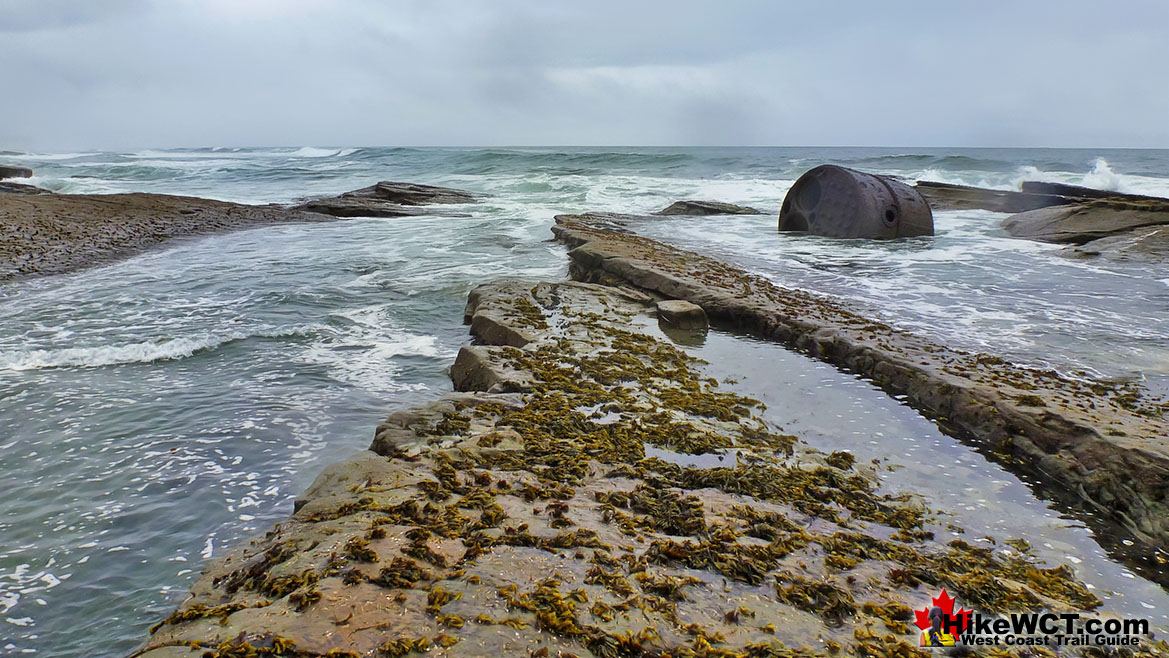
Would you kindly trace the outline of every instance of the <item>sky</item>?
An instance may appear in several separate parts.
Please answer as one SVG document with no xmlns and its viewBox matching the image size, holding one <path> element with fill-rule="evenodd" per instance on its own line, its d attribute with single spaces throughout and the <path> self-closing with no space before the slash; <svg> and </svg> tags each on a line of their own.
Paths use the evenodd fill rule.
<svg viewBox="0 0 1169 658">
<path fill-rule="evenodd" d="M 53 150 L 228 146 L 388 146 L 609 145 L 1169 147 L 1169 0 L 982 0 L 652 1 L 455 0 L 0 0 L 0 150 Z"/>
</svg>

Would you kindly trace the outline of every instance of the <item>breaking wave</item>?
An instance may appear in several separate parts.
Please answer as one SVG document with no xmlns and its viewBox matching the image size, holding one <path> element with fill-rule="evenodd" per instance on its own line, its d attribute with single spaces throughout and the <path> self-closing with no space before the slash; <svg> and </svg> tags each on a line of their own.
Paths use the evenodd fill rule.
<svg viewBox="0 0 1169 658">
<path fill-rule="evenodd" d="M 1121 188 L 1122 185 L 1120 176 L 1113 171 L 1107 162 L 1102 158 L 1097 158 L 1091 171 L 1085 174 L 1081 182 L 1085 186 L 1104 190 L 1119 191 L 1123 191 Z"/>
<path fill-rule="evenodd" d="M 53 349 L 37 349 L 0 352 L 0 369 L 19 371 L 75 367 L 86 368 L 137 363 L 148 363 L 181 359 L 251 338 L 275 338 L 308 334 L 311 328 L 300 327 L 282 331 L 277 331 L 208 333 L 196 336 L 162 339 L 115 345 Z"/>
<path fill-rule="evenodd" d="M 345 157 L 357 152 L 359 149 L 354 148 L 336 149 L 330 149 L 310 147 L 303 147 L 289 154 L 289 157 L 314 158 L 331 157 Z"/>
</svg>

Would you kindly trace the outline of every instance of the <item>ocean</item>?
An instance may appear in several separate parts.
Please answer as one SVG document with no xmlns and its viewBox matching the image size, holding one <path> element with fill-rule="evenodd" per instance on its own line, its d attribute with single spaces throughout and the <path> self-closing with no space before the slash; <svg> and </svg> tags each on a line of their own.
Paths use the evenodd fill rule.
<svg viewBox="0 0 1169 658">
<path fill-rule="evenodd" d="M 0 163 L 33 167 L 33 184 L 63 193 L 160 192 L 252 203 L 284 203 L 392 180 L 452 186 L 491 195 L 481 203 L 450 208 L 469 217 L 436 216 L 277 226 L 173 241 L 158 250 L 93 270 L 0 285 L 0 655 L 113 656 L 128 654 L 183 597 L 205 561 L 289 515 L 294 498 L 325 464 L 368 446 L 375 426 L 391 412 L 450 391 L 446 370 L 469 337 L 460 319 L 468 290 L 494 278 L 561 279 L 568 275 L 564 248 L 549 241 L 554 214 L 585 211 L 651 212 L 680 199 L 718 200 L 757 207 L 767 215 L 714 218 L 659 218 L 639 227 L 644 234 L 717 256 L 777 283 L 838 298 L 871 315 L 956 348 L 985 351 L 1024 364 L 1081 376 L 1138 381 L 1157 394 L 1169 393 L 1169 268 L 1161 264 L 1068 258 L 1060 247 L 1009 238 L 998 225 L 1004 215 L 983 211 L 935 212 L 937 237 L 888 242 L 844 241 L 777 233 L 776 216 L 786 190 L 803 171 L 826 162 L 906 178 L 1010 189 L 1023 180 L 1057 181 L 1169 197 L 1169 150 L 815 148 L 224 148 L 0 155 Z M 1148 616 L 1169 630 L 1169 594 L 1109 558 L 1083 524 L 967 447 L 928 431 L 916 416 L 861 382 L 807 362 L 810 384 L 836 392 L 837 419 L 782 418 L 812 443 L 914 461 L 952 459 L 971 509 L 954 509 L 959 520 L 1001 531 L 1039 527 L 1051 541 L 1037 552 L 1072 563 L 1112 610 Z M 920 468 L 889 475 L 888 487 L 931 490 L 941 486 Z M 769 348 L 745 345 L 720 354 L 731 364 L 734 354 Z M 888 422 L 854 422 L 863 411 Z"/>
</svg>

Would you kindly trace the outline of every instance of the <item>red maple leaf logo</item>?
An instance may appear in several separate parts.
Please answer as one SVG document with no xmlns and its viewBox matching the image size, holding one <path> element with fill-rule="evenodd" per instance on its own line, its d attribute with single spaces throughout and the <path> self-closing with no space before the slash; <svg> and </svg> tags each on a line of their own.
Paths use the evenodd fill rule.
<svg viewBox="0 0 1169 658">
<path fill-rule="evenodd" d="M 932 598 L 931 606 L 914 610 L 915 616 L 915 625 L 920 629 L 925 630 L 930 628 L 929 613 L 931 607 L 936 606 L 940 607 L 947 618 L 957 618 L 960 632 L 965 630 L 970 622 L 971 611 L 961 608 L 955 615 L 954 608 L 955 599 L 949 596 L 944 588 L 940 595 Z"/>
</svg>

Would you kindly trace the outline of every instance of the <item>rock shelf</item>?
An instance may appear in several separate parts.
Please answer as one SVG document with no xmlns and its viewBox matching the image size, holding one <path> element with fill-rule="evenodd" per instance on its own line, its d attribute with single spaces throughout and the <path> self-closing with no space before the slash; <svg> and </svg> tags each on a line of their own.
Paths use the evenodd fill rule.
<svg viewBox="0 0 1169 658">
<path fill-rule="evenodd" d="M 909 657 L 930 655 L 915 646 L 914 613 L 942 588 L 979 610 L 1091 610 L 1100 603 L 1066 565 L 1041 565 L 1029 556 L 1027 543 L 1004 538 L 993 548 L 933 540 L 930 509 L 912 496 L 891 497 L 877 491 L 874 468 L 843 452 L 825 454 L 761 420 L 759 401 L 723 390 L 702 372 L 702 365 L 655 332 L 656 296 L 624 285 L 499 281 L 471 293 L 465 316 L 478 343 L 462 349 L 451 375 L 458 390 L 418 409 L 396 412 L 377 428 L 370 449 L 327 468 L 297 501 L 292 518 L 209 566 L 179 610 L 158 624 L 136 658 L 277 656 L 654 656 L 807 658 L 839 655 Z M 557 232 L 580 249 L 597 240 L 566 221 Z M 721 456 L 718 467 L 686 465 L 691 455 Z M 678 460 L 647 457 L 648 445 Z M 1152 644 L 1146 656 L 1165 649 Z"/>
<path fill-rule="evenodd" d="M 685 300 L 701 306 L 712 321 L 799 349 L 825 361 L 867 377 L 892 394 L 904 395 L 915 408 L 935 419 L 946 433 L 976 442 L 1019 471 L 1033 474 L 1094 508 L 1102 516 L 1120 524 L 1135 541 L 1134 556 L 1148 556 L 1151 573 L 1166 576 L 1164 557 L 1169 549 L 1169 405 L 1143 395 L 1136 385 L 1070 378 L 1053 371 L 1039 371 L 1013 365 L 993 356 L 953 350 L 863 317 L 831 301 L 799 291 L 783 289 L 720 262 L 620 230 L 610 230 L 611 218 L 586 215 L 559 215 L 554 232 L 570 249 L 570 274 L 577 280 L 630 287 L 665 298 Z"/>
</svg>

